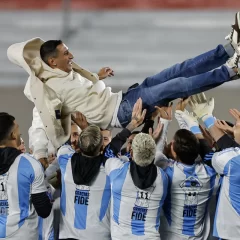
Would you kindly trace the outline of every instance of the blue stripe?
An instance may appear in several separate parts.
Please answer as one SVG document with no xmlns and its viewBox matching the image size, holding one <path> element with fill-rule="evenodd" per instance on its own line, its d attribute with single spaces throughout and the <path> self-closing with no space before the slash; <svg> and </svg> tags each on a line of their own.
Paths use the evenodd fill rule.
<svg viewBox="0 0 240 240">
<path fill-rule="evenodd" d="M 160 168 L 161 178 L 162 178 L 163 190 L 163 194 L 161 199 L 160 202 L 157 214 L 156 223 L 156 227 L 155 227 L 157 231 L 158 231 L 160 224 L 160 215 L 161 209 L 163 205 L 167 195 L 168 187 L 168 178 L 165 172 Z"/>
<path fill-rule="evenodd" d="M 6 236 L 6 227 L 7 219 L 7 215 L 1 214 L 0 217 L 0 238 L 5 238 Z M 4 200 L 5 201 L 0 201 L 1 203 L 4 202 L 5 207 L 7 203 L 8 206 L 8 202 L 9 201 Z M 8 211 L 8 207 L 7 208 L 1 209 L 1 211 L 4 210 Z"/>
<path fill-rule="evenodd" d="M 205 125 L 208 129 L 212 127 L 213 126 L 215 122 L 215 118 L 211 116 L 212 117 L 207 118 L 204 122 Z"/>
<path fill-rule="evenodd" d="M 183 228 L 182 233 L 189 236 L 195 236 L 194 232 L 194 228 L 196 220 L 196 214 L 193 216 L 185 213 L 192 212 L 197 212 L 197 205 L 184 205 L 183 212 Z M 190 167 L 185 167 L 184 166 L 183 171 L 186 176 L 186 179 L 191 176 L 197 179 L 199 179 L 198 178 L 195 172 L 195 165 L 194 165 Z M 190 187 L 191 185 L 191 181 L 187 181 L 185 184 L 185 187 Z"/>
<path fill-rule="evenodd" d="M 54 229 L 53 226 L 50 232 L 50 234 L 48 240 L 54 240 Z"/>
<path fill-rule="evenodd" d="M 144 207 L 140 207 L 135 205 L 132 212 L 131 229 L 133 235 L 141 236 L 145 235 L 144 232 L 145 231 L 144 227 L 146 219 L 146 217 L 148 209 Z"/>
<path fill-rule="evenodd" d="M 229 187 L 229 195 L 230 201 L 232 206 L 239 215 L 240 215 L 240 200 L 239 202 L 240 196 L 240 173 L 239 175 L 240 169 L 240 156 L 239 156 L 232 158 L 232 160 L 228 162 L 230 162 L 230 166 Z M 225 173 L 225 170 L 224 171 Z"/>
<path fill-rule="evenodd" d="M 89 190 L 76 190 L 75 193 L 75 198 L 74 202 L 75 202 L 74 206 L 75 208 L 75 212 L 74 227 L 78 229 L 86 229 L 87 215 L 88 206 L 89 202 Z"/>
<path fill-rule="evenodd" d="M 213 193 L 215 184 L 216 176 L 216 171 L 212 168 L 208 166 L 205 166 L 206 171 L 208 175 L 210 178 L 210 189 L 208 197 L 208 200 L 206 204 L 205 213 L 206 214 L 208 210 L 208 206 Z"/>
<path fill-rule="evenodd" d="M 19 228 L 24 224 L 25 220 L 29 215 L 29 202 L 31 185 L 35 179 L 35 175 L 34 170 L 31 164 L 26 158 L 22 156 L 20 159 L 18 167 L 17 177 L 18 187 L 18 197 L 20 213 L 20 219 L 18 224 Z"/>
<path fill-rule="evenodd" d="M 66 195 L 65 182 L 64 178 L 65 178 L 66 169 L 69 158 L 71 157 L 73 153 L 70 155 L 68 154 L 60 155 L 58 159 L 59 164 L 61 171 L 61 190 L 60 207 L 61 211 L 64 216 L 65 216 L 66 212 Z"/>
<path fill-rule="evenodd" d="M 38 230 L 39 236 L 38 240 L 42 240 L 43 238 L 43 219 L 40 217 L 38 217 Z"/>
<path fill-rule="evenodd" d="M 168 223 L 170 227 L 172 222 L 171 213 L 171 188 L 173 177 L 174 172 L 174 168 L 172 167 L 167 167 L 165 170 L 166 175 L 167 173 L 168 179 L 168 189 L 166 199 L 164 203 L 163 208 L 164 214 L 168 222 Z"/>
<path fill-rule="evenodd" d="M 103 193 L 101 204 L 99 220 L 102 221 L 104 217 L 105 216 L 109 206 L 111 195 L 110 176 L 106 176 L 106 181 Z"/>
<path fill-rule="evenodd" d="M 112 173 L 112 179 L 114 179 L 112 183 L 113 205 L 113 219 L 118 225 L 119 223 L 119 215 L 121 202 L 121 198 L 122 188 L 125 181 L 126 175 L 128 171 L 129 164 L 131 164 L 128 162 L 126 163 L 125 163 L 123 167 L 117 171 L 112 171 L 118 175 L 117 179 Z"/>
<path fill-rule="evenodd" d="M 190 131 L 194 134 L 202 134 L 201 130 L 200 130 L 199 126 L 194 126 L 190 128 Z"/>
</svg>

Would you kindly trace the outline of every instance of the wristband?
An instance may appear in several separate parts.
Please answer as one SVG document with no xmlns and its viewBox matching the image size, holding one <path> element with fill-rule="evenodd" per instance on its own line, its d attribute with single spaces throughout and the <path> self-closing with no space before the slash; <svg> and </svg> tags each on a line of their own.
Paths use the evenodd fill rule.
<svg viewBox="0 0 240 240">
<path fill-rule="evenodd" d="M 204 123 L 207 129 L 211 128 L 214 124 L 215 122 L 215 118 L 212 116 L 210 116 L 204 120 Z"/>
<path fill-rule="evenodd" d="M 192 126 L 190 129 L 190 131 L 194 134 L 202 134 L 201 130 L 200 130 L 199 126 Z"/>
</svg>

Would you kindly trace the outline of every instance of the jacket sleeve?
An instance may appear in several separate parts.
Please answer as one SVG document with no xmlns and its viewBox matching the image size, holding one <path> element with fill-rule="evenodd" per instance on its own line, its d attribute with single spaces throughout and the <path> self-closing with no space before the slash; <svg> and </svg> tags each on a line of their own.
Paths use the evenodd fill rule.
<svg viewBox="0 0 240 240">
<path fill-rule="evenodd" d="M 105 159 L 118 157 L 118 153 L 119 154 L 122 147 L 126 141 L 127 139 L 131 134 L 131 132 L 127 129 L 125 128 L 113 138 L 111 142 L 105 147 L 104 154 Z"/>
<path fill-rule="evenodd" d="M 199 154 L 201 157 L 204 163 L 209 166 L 212 167 L 212 158 L 215 152 L 212 149 L 209 145 L 207 141 L 204 139 L 199 139 L 200 149 Z"/>
<path fill-rule="evenodd" d="M 236 147 L 240 147 L 240 145 L 239 144 L 235 142 L 235 140 L 230 137 L 226 134 L 224 134 L 216 143 L 219 149 L 222 150 L 227 149 L 225 148 Z"/>
<path fill-rule="evenodd" d="M 145 123 L 141 131 L 143 133 L 149 134 L 149 129 L 152 128 L 153 130 L 154 124 L 154 120 L 148 119 L 145 121 Z"/>
<path fill-rule="evenodd" d="M 33 119 L 31 128 L 29 130 L 29 142 L 31 142 L 30 147 L 31 149 L 32 147 L 34 157 L 37 159 L 43 158 L 47 158 L 48 154 L 48 140 L 42 121 L 36 107 L 34 107 L 33 112 Z"/>
</svg>

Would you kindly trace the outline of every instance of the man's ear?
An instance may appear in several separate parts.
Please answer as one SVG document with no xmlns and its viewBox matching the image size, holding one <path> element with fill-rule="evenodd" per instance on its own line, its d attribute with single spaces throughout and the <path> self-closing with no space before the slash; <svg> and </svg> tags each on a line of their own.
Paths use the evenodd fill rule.
<svg viewBox="0 0 240 240">
<path fill-rule="evenodd" d="M 53 68 L 57 66 L 56 59 L 54 57 L 50 57 L 48 60 L 48 65 Z"/>
<path fill-rule="evenodd" d="M 17 135 L 13 130 L 10 135 L 10 140 L 16 140 L 17 139 Z"/>
<path fill-rule="evenodd" d="M 131 148 L 130 153 L 130 155 L 133 160 L 133 152 Z"/>
</svg>

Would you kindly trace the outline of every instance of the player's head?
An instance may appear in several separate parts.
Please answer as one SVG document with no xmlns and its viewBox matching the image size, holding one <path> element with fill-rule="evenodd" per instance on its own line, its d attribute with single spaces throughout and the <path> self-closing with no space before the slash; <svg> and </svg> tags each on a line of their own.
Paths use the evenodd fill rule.
<svg viewBox="0 0 240 240">
<path fill-rule="evenodd" d="M 101 130 L 101 131 L 103 138 L 103 148 L 104 148 L 111 142 L 112 138 L 112 134 L 110 130 Z"/>
<path fill-rule="evenodd" d="M 21 142 L 19 129 L 19 125 L 16 123 L 15 118 L 7 113 L 1 112 L 0 113 L 0 145 L 2 146 L 18 148 L 19 145 L 20 147 Z"/>
<path fill-rule="evenodd" d="M 90 125 L 82 131 L 79 137 L 79 146 L 81 153 L 87 156 L 92 157 L 96 156 L 100 154 L 103 143 L 103 139 L 100 128 L 94 125 Z"/>
<path fill-rule="evenodd" d="M 191 165 L 195 163 L 195 161 L 199 154 L 199 142 L 195 135 L 191 132 L 189 130 L 183 129 L 179 129 L 175 134 L 171 145 L 171 149 L 172 155 L 175 159 L 176 160 L 188 165 Z"/>
<path fill-rule="evenodd" d="M 142 166 L 142 167 L 147 166 L 152 163 L 155 157 L 156 151 L 156 146 L 155 142 L 152 137 L 148 134 L 142 133 L 138 133 L 134 138 L 132 143 L 131 152 L 132 159 L 137 165 Z"/>
<path fill-rule="evenodd" d="M 57 68 L 63 71 L 68 73 L 72 71 L 72 62 L 73 56 L 69 51 L 67 46 L 60 40 L 49 40 L 42 44 L 40 50 L 40 55 L 43 61 L 53 69 Z"/>
<path fill-rule="evenodd" d="M 132 132 L 132 133 L 127 140 L 126 152 L 130 152 L 132 148 L 132 144 L 133 140 L 138 133 L 140 133 L 140 131 L 136 131 Z"/>
</svg>

